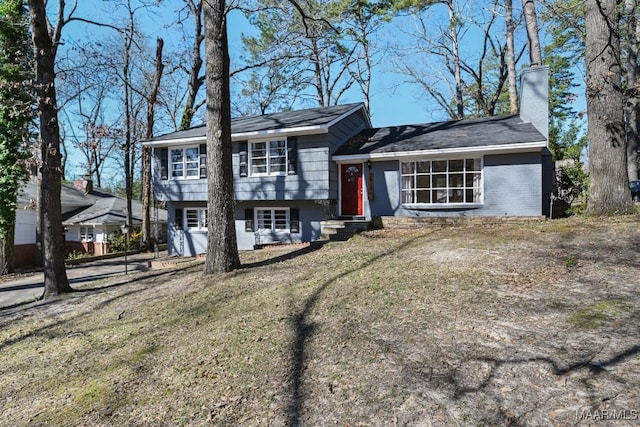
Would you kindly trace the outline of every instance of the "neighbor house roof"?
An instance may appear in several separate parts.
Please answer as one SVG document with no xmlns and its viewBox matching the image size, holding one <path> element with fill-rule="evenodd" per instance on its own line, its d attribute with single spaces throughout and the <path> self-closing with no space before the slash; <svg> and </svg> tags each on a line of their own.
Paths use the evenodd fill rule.
<svg viewBox="0 0 640 427">
<path fill-rule="evenodd" d="M 286 111 L 256 116 L 243 117 L 232 119 L 231 127 L 232 133 L 232 140 L 239 140 L 264 136 L 295 135 L 327 133 L 330 127 L 344 118 L 362 109 L 364 119 L 368 121 L 369 117 L 363 103 L 348 104 L 292 111 Z M 206 138 L 206 125 L 201 125 L 188 129 L 159 136 L 143 143 L 144 145 L 159 146 L 177 143 L 204 142 Z"/>
<path fill-rule="evenodd" d="M 528 151 L 539 150 L 547 146 L 545 138 L 530 122 L 523 122 L 518 115 L 495 117 L 389 127 L 365 129 L 340 147 L 332 158 L 338 161 L 399 157 L 415 155 L 482 152 L 484 153 L 510 151 Z"/>
<path fill-rule="evenodd" d="M 68 225 L 78 224 L 91 225 L 118 225 L 124 223 L 126 219 L 126 199 L 107 192 L 99 188 L 95 188 L 87 194 L 71 184 L 62 183 L 61 188 L 61 201 L 63 216 L 63 224 Z M 23 208 L 36 208 L 37 198 L 37 183 L 29 181 L 23 188 L 18 197 L 18 207 Z M 142 222 L 142 204 L 138 201 L 132 199 L 132 221 L 135 226 Z M 158 210 L 158 221 L 167 222 L 166 210 Z"/>
<path fill-rule="evenodd" d="M 61 196 L 62 210 L 63 214 L 70 211 L 76 210 L 83 207 L 89 206 L 94 203 L 94 199 L 83 191 L 70 184 L 63 184 L 61 186 Z M 35 208 L 37 204 L 38 194 L 38 184 L 33 180 L 29 180 L 22 188 L 18 195 L 17 200 L 18 207 L 26 209 L 31 208 Z"/>
</svg>

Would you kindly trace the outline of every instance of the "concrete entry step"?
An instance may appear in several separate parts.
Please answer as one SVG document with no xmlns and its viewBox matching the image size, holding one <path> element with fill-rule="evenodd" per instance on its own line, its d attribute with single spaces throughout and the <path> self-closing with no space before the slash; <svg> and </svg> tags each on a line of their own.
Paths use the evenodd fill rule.
<svg viewBox="0 0 640 427">
<path fill-rule="evenodd" d="M 366 230 L 370 228 L 370 221 L 357 219 L 337 219 L 333 220 L 321 221 L 321 240 L 340 241 L 345 241 L 362 231 Z"/>
</svg>

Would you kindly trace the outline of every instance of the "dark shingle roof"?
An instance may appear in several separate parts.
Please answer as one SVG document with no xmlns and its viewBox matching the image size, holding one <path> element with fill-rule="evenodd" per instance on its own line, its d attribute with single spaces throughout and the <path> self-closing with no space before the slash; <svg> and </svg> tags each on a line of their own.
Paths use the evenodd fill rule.
<svg viewBox="0 0 640 427">
<path fill-rule="evenodd" d="M 63 224 L 104 224 L 119 225 L 126 221 L 127 204 L 125 198 L 116 196 L 98 188 L 87 195 L 95 201 L 92 205 L 67 214 L 63 216 Z M 132 200 L 131 203 L 132 224 L 137 225 L 142 224 L 143 208 L 142 203 L 136 200 Z M 158 210 L 158 221 L 163 223 L 167 221 L 167 214 L 165 210 Z"/>
<path fill-rule="evenodd" d="M 530 123 L 521 121 L 520 116 L 501 116 L 495 117 L 412 125 L 407 125 L 364 130 L 340 147 L 334 156 L 349 155 L 363 155 L 424 150 L 467 148 L 539 142 L 545 141 L 544 136 Z"/>
<path fill-rule="evenodd" d="M 61 191 L 62 211 L 63 213 L 83 207 L 92 205 L 95 200 L 92 196 L 85 193 L 71 184 L 63 184 L 61 186 Z M 37 203 L 38 185 L 34 180 L 29 180 L 22 188 L 17 198 L 17 203 L 19 207 L 29 206 L 33 206 Z"/>
<path fill-rule="evenodd" d="M 327 107 L 322 107 L 302 110 L 278 112 L 259 116 L 253 116 L 236 118 L 232 119 L 232 134 L 238 134 L 252 132 L 270 131 L 275 130 L 307 127 L 326 126 L 343 115 L 356 108 L 364 105 L 361 103 L 354 103 Z M 199 125 L 183 131 L 174 132 L 153 138 L 151 141 L 157 142 L 180 139 L 198 138 L 206 136 L 206 125 Z"/>
<path fill-rule="evenodd" d="M 95 188 L 93 192 L 87 193 L 77 188 L 72 184 L 62 183 L 61 188 L 61 201 L 64 224 L 120 224 L 124 222 L 126 217 L 126 199 L 111 194 L 99 188 Z M 29 181 L 23 188 L 18 197 L 18 207 L 23 208 L 28 207 L 35 208 L 37 199 L 37 184 L 33 181 Z M 132 219 L 134 224 L 140 224 L 142 217 L 142 204 L 138 201 L 132 199 Z M 160 222 L 167 222 L 166 210 L 158 210 L 158 218 Z"/>
</svg>

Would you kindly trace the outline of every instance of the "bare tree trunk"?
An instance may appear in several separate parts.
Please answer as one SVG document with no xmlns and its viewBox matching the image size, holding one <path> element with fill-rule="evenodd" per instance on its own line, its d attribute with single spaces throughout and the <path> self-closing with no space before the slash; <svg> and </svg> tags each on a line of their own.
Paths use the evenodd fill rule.
<svg viewBox="0 0 640 427">
<path fill-rule="evenodd" d="M 522 2 L 527 32 L 531 66 L 541 66 L 542 62 L 541 47 L 539 39 L 535 2 L 534 0 L 522 0 Z"/>
<path fill-rule="evenodd" d="M 453 0 L 447 0 L 446 4 L 448 8 L 450 23 L 449 28 L 452 47 L 452 58 L 454 66 L 455 95 L 456 99 L 456 103 L 457 119 L 464 119 L 464 109 L 463 92 L 461 72 L 457 26 L 457 19 L 454 7 Z"/>
<path fill-rule="evenodd" d="M 142 230 L 142 238 L 144 243 L 150 247 L 154 243 L 151 233 L 151 223 L 152 191 L 151 156 L 151 147 L 142 147 L 142 201 L 143 207 Z M 155 108 L 164 67 L 162 61 L 163 39 L 158 37 L 157 44 L 155 62 L 156 68 L 150 93 L 147 99 L 147 126 L 146 139 L 152 139 L 154 132 Z"/>
<path fill-rule="evenodd" d="M 57 112 L 54 69 L 58 43 L 63 22 L 61 11 L 56 29 L 50 35 L 44 0 L 29 0 L 30 16 L 33 43 L 35 52 L 36 86 L 38 107 L 42 182 L 41 189 L 40 211 L 42 226 L 42 243 L 44 262 L 44 299 L 60 294 L 73 291 L 69 284 L 65 268 L 65 254 L 61 207 L 61 170 L 62 162 L 60 148 L 60 132 Z M 61 1 L 59 7 L 63 12 L 65 4 Z"/>
<path fill-rule="evenodd" d="M 325 103 L 325 90 L 323 81 L 322 76 L 322 72 L 321 65 L 322 61 L 320 57 L 321 54 L 317 44 L 317 40 L 315 38 L 311 40 L 312 52 L 311 61 L 313 64 L 314 76 L 315 84 L 318 106 L 323 107 L 329 105 L 330 100 L 328 98 Z"/>
<path fill-rule="evenodd" d="M 207 136 L 208 226 L 208 242 L 204 273 L 211 274 L 230 271 L 240 266 L 236 238 L 232 166 L 230 93 L 229 86 L 229 62 L 227 36 L 225 0 L 205 0 L 204 7 L 206 62 Z"/>
<path fill-rule="evenodd" d="M 510 114 L 518 114 L 517 83 L 515 63 L 515 52 L 514 41 L 515 23 L 513 19 L 513 13 L 512 0 L 505 0 L 506 20 L 506 39 L 507 51 L 506 58 L 508 78 L 508 89 L 510 105 Z"/>
<path fill-rule="evenodd" d="M 6 229 L 6 234 L 4 238 L 0 238 L 0 276 L 12 273 L 14 272 L 14 247 L 15 219 Z"/>
<path fill-rule="evenodd" d="M 587 67 L 587 86 L 586 91 L 587 99 L 589 154 L 589 171 L 590 181 L 588 207 L 588 212 L 593 215 L 613 215 L 630 213 L 633 207 L 626 168 L 626 148 L 624 138 L 623 95 L 622 97 L 619 34 L 617 33 L 616 0 L 587 0 L 585 4 L 586 10 L 586 32 L 585 55 Z"/>
<path fill-rule="evenodd" d="M 180 130 L 188 129 L 191 125 L 196 109 L 195 104 L 198 93 L 204 81 L 204 76 L 199 75 L 203 64 L 203 61 L 200 53 L 201 49 L 201 45 L 204 40 L 202 20 L 202 0 L 184 0 L 187 4 L 191 13 L 193 14 L 194 22 L 194 37 L 191 55 L 192 60 L 191 67 L 189 71 L 188 92 L 182 117 L 180 124 Z"/>
<path fill-rule="evenodd" d="M 637 19 L 636 15 L 638 8 L 638 4 L 637 0 L 625 0 L 625 9 L 627 33 L 626 84 L 627 90 L 625 106 L 625 111 L 627 130 L 626 136 L 627 150 L 627 171 L 629 180 L 634 181 L 639 179 L 638 169 L 639 167 L 639 126 L 640 116 L 638 112 L 639 104 L 640 89 L 638 79 L 638 64 L 640 33 L 640 20 Z"/>
<path fill-rule="evenodd" d="M 133 180 L 132 166 L 134 162 L 132 161 L 133 157 L 132 149 L 133 139 L 132 118 L 133 114 L 132 109 L 131 95 L 130 54 L 133 41 L 133 30 L 129 32 L 125 31 L 124 36 L 124 52 L 123 75 L 125 122 L 124 137 L 125 137 L 124 148 L 125 193 L 127 209 L 125 223 L 130 226 L 132 225 L 132 214 Z M 131 25 L 133 25 L 133 17 L 131 17 Z"/>
</svg>

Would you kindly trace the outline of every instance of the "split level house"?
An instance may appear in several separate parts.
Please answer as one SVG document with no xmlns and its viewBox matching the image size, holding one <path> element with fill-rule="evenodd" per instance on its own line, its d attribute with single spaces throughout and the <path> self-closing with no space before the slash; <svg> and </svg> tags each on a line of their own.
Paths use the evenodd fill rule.
<svg viewBox="0 0 640 427">
<path fill-rule="evenodd" d="M 119 197 L 99 188 L 95 188 L 90 180 L 81 179 L 73 182 L 61 184 L 61 205 L 66 253 L 73 251 L 97 256 L 109 253 L 108 235 L 121 233 L 120 226 L 126 222 L 127 203 L 125 198 Z M 36 251 L 37 197 L 38 190 L 36 180 L 30 180 L 22 189 L 18 196 L 17 202 L 14 250 L 14 265 L 18 267 L 36 264 Z M 165 209 L 154 209 L 152 213 L 152 233 L 161 241 L 166 240 L 167 215 Z M 132 222 L 134 227 L 140 227 L 142 220 L 142 204 L 132 199 Z"/>
<path fill-rule="evenodd" d="M 308 242 L 320 239 L 323 221 L 332 218 L 370 219 L 391 216 L 540 216 L 548 214 L 552 183 L 552 163 L 548 147 L 548 67 L 537 67 L 522 71 L 521 110 L 519 115 L 376 128 L 372 127 L 368 111 L 362 103 L 350 104 L 232 119 L 232 154 L 237 242 L 240 250 L 252 249 L 258 244 Z M 153 149 L 154 194 L 157 200 L 166 201 L 168 212 L 168 246 L 170 255 L 192 256 L 206 252 L 207 224 L 206 125 L 157 137 L 143 143 Z"/>
</svg>

